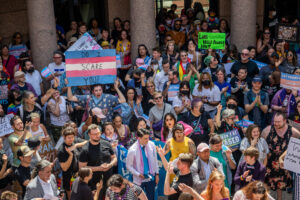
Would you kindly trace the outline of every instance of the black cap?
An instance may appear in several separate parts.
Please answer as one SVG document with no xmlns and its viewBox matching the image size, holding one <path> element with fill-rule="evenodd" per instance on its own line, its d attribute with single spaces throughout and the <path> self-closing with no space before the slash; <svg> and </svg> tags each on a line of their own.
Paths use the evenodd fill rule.
<svg viewBox="0 0 300 200">
<path fill-rule="evenodd" d="M 40 145 L 40 143 L 41 143 L 39 139 L 34 137 L 35 138 L 29 138 L 28 141 L 28 147 L 32 149 L 34 149 Z"/>
<path fill-rule="evenodd" d="M 279 55 L 275 52 L 273 52 L 271 56 L 272 57 L 277 57 L 275 58 L 279 59 Z"/>
</svg>

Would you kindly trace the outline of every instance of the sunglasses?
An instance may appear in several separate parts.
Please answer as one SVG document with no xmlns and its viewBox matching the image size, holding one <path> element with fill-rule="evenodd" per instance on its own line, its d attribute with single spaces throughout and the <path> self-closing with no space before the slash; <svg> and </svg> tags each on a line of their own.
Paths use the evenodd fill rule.
<svg viewBox="0 0 300 200">
<path fill-rule="evenodd" d="M 161 96 L 158 97 L 153 98 L 156 100 L 158 100 L 164 98 Z"/>
<path fill-rule="evenodd" d="M 248 56 L 250 54 L 246 53 L 241 53 L 242 56 Z"/>
</svg>

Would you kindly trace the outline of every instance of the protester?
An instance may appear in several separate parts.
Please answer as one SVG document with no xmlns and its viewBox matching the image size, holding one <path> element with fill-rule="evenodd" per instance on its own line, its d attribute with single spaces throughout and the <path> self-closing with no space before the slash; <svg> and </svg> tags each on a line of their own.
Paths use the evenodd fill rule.
<svg viewBox="0 0 300 200">
<path fill-rule="evenodd" d="M 0 138 L 0 175 L 0 191 L 3 194 L 6 189 L 11 190 L 11 183 L 13 179 L 13 170 L 11 164 L 11 163 L 3 148 L 3 140 L 4 139 Z"/>
<path fill-rule="evenodd" d="M 34 65 L 33 64 L 30 60 L 26 60 L 22 63 L 24 63 L 24 67 L 23 65 L 22 67 L 25 74 L 25 78 L 26 82 L 27 83 L 31 84 L 35 92 L 38 97 L 42 97 L 41 96 L 44 92 L 43 88 L 42 79 L 39 71 L 35 69 Z"/>
<path fill-rule="evenodd" d="M 122 118 L 120 114 L 116 113 L 113 116 L 112 121 L 113 119 L 113 126 L 115 130 L 115 131 L 118 135 L 119 139 L 118 144 L 122 145 L 126 148 L 128 149 L 132 144 L 134 142 L 134 138 L 128 126 L 122 122 Z"/>
<path fill-rule="evenodd" d="M 13 89 L 20 90 L 23 94 L 26 91 L 30 91 L 35 95 L 33 96 L 37 97 L 37 95 L 34 88 L 33 87 L 30 83 L 26 82 L 25 75 L 26 74 L 22 71 L 18 71 L 14 73 L 14 82 L 16 82 L 12 85 L 11 89 Z"/>
<path fill-rule="evenodd" d="M 150 132 L 145 129 L 141 129 L 137 131 L 137 135 L 138 139 L 129 149 L 126 161 L 126 166 L 133 176 L 133 182 L 142 188 L 145 192 L 149 200 L 154 200 L 155 187 L 158 183 L 159 179 L 156 147 L 152 141 L 149 141 Z"/>
<path fill-rule="evenodd" d="M 9 49 L 7 45 L 3 45 L 1 48 L 1 58 L 3 66 L 5 67 L 10 77 L 10 80 L 14 80 L 14 75 L 16 66 L 18 63 L 16 57 L 12 55 L 9 55 Z"/>
<path fill-rule="evenodd" d="M 262 181 L 253 181 L 243 188 L 235 193 L 233 200 L 259 200 L 274 200 L 274 198 L 268 193 L 267 188 Z"/>
<path fill-rule="evenodd" d="M 161 141 L 166 142 L 168 140 L 172 138 L 173 134 L 173 129 L 176 123 L 176 119 L 174 115 L 175 114 L 169 113 L 167 113 L 164 117 L 163 125 L 161 133 Z"/>
<path fill-rule="evenodd" d="M 183 114 L 187 112 L 191 109 L 191 102 L 190 87 L 188 82 L 186 81 L 182 81 L 179 86 L 179 90 L 178 95 L 175 96 L 173 100 L 172 105 L 173 106 L 175 111 L 177 115 L 179 120 L 180 120 Z"/>
</svg>

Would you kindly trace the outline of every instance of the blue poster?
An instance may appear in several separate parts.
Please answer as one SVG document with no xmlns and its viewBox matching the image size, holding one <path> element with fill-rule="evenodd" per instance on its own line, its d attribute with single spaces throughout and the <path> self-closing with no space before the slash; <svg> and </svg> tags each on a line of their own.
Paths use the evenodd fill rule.
<svg viewBox="0 0 300 200">
<path fill-rule="evenodd" d="M 224 145 L 233 149 L 238 148 L 239 148 L 241 142 L 241 138 L 239 133 L 237 129 L 233 129 L 235 130 L 230 131 L 220 134 L 220 138 L 221 137 L 223 141 L 223 145 Z"/>
<path fill-rule="evenodd" d="M 157 157 L 159 168 L 159 182 L 157 186 L 158 194 L 158 196 L 164 196 L 164 184 L 165 180 L 166 172 L 164 168 L 161 160 L 159 155 L 157 153 Z M 160 145 L 163 148 L 165 145 L 165 143 L 161 141 L 152 141 L 156 144 L 155 145 L 159 147 Z M 166 156 L 167 161 L 169 161 L 170 155 L 170 154 L 169 152 Z"/>
<path fill-rule="evenodd" d="M 133 180 L 132 176 L 128 170 L 127 171 L 126 164 L 126 159 L 128 151 L 124 146 L 120 145 L 118 145 L 117 148 L 117 154 L 118 170 L 118 174 L 119 174 L 128 180 L 131 181 Z"/>
</svg>

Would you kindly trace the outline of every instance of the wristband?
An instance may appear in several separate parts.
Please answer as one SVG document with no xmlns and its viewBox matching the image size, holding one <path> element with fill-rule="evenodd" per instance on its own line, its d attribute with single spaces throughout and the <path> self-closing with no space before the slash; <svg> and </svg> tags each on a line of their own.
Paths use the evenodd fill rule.
<svg viewBox="0 0 300 200">
<path fill-rule="evenodd" d="M 242 175 L 240 177 L 241 182 L 242 181 L 244 181 L 244 179 Z"/>
</svg>

